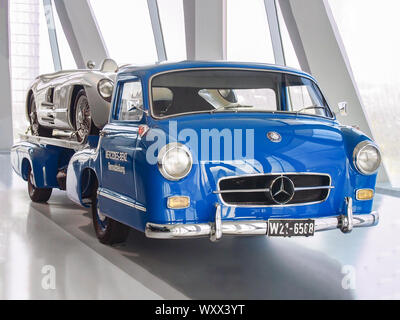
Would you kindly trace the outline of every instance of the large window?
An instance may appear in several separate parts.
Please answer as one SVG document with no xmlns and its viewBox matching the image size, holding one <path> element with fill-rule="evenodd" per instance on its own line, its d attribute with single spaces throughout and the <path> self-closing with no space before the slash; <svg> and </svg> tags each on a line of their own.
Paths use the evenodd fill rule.
<svg viewBox="0 0 400 320">
<path fill-rule="evenodd" d="M 163 34 L 166 50 L 168 60 L 173 61 L 178 61 L 186 59 L 186 52 L 185 29 L 184 21 L 183 0 L 158 0 L 159 11 Z"/>
<path fill-rule="evenodd" d="M 400 92 L 400 43 L 394 36 L 396 30 L 400 30 L 400 21 L 398 17 L 400 10 L 400 1 L 396 0 L 329 0 L 330 5 L 341 36 L 343 40 L 357 84 L 374 137 L 382 151 L 384 161 L 393 185 L 400 186 L 400 148 L 398 148 L 398 138 L 400 134 L 400 114 L 399 110 Z"/>
<path fill-rule="evenodd" d="M 12 98 L 12 109 L 14 138 L 18 137 L 18 134 L 24 132 L 28 126 L 25 116 L 25 103 L 26 91 L 30 83 L 39 74 L 39 50 L 40 44 L 39 21 L 39 0 L 24 1 L 20 0 L 10 1 L 10 42 Z"/>
<path fill-rule="evenodd" d="M 143 0 L 91 0 L 90 2 L 110 57 L 116 61 L 118 65 L 125 64 L 138 64 L 153 63 L 157 60 L 157 56 L 148 8 L 147 1 Z"/>
<path fill-rule="evenodd" d="M 54 25 L 56 32 L 58 45 L 59 49 L 60 57 L 62 65 L 62 69 L 67 70 L 72 69 L 76 69 L 77 67 L 76 63 L 73 57 L 70 47 L 66 38 L 56 9 L 54 4 L 54 0 L 52 1 L 53 5 L 53 10 L 55 26 Z"/>
<path fill-rule="evenodd" d="M 285 23 L 279 3 L 279 1 L 276 1 L 277 10 L 280 30 L 282 43 L 284 51 L 286 65 L 293 68 L 301 69 L 299 62 L 292 43 L 288 30 Z"/>
<path fill-rule="evenodd" d="M 239 61 L 248 61 L 257 62 L 274 63 L 274 58 L 266 12 L 263 0 L 227 0 L 227 56 L 228 60 Z"/>
<path fill-rule="evenodd" d="M 13 129 L 14 139 L 18 139 L 19 134 L 24 132 L 28 129 L 29 124 L 25 116 L 25 101 L 28 88 L 34 79 L 40 74 L 54 71 L 48 35 L 46 19 L 44 13 L 43 2 L 39 0 L 14 0 L 10 2 L 10 49 L 12 93 L 12 105 Z"/>
<path fill-rule="evenodd" d="M 50 45 L 48 29 L 44 6 L 42 0 L 14 0 L 10 2 L 10 45 L 12 88 L 13 135 L 14 133 L 14 139 L 18 139 L 19 134 L 26 132 L 29 125 L 25 115 L 25 101 L 28 89 L 35 78 L 40 74 L 49 73 L 54 72 L 54 68 Z M 60 49 L 62 66 L 69 69 L 76 68 L 76 66 L 53 4 L 53 12 L 55 16 L 55 26 Z"/>
</svg>

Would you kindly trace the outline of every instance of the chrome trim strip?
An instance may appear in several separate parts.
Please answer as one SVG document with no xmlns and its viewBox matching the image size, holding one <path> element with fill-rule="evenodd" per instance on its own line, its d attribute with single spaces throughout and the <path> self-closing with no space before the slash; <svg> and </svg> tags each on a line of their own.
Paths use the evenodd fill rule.
<svg viewBox="0 0 400 320">
<path fill-rule="evenodd" d="M 294 187 L 295 191 L 301 191 L 312 190 L 329 189 L 333 189 L 336 187 L 332 186 L 316 186 L 314 187 Z"/>
<path fill-rule="evenodd" d="M 120 203 L 126 205 L 144 212 L 146 212 L 146 208 L 140 205 L 138 205 L 127 200 L 121 199 L 112 195 L 109 194 L 103 191 L 98 191 L 98 195 L 100 195 L 107 198 Z"/>
<path fill-rule="evenodd" d="M 249 192 L 247 193 L 256 192 L 269 192 L 269 188 L 265 188 L 263 189 L 234 189 L 218 191 L 213 191 L 213 193 L 218 194 L 230 193 L 234 193 Z M 297 191 L 313 190 L 326 189 L 332 189 L 336 187 L 332 186 L 316 186 L 314 187 L 295 187 L 294 190 Z"/>
<path fill-rule="evenodd" d="M 27 134 L 19 134 L 21 141 L 25 141 L 37 144 L 53 145 L 62 147 L 76 150 L 80 150 L 86 148 L 87 144 L 87 142 L 79 142 L 71 140 L 67 140 L 63 139 L 53 138 L 38 136 L 34 136 Z"/>
<path fill-rule="evenodd" d="M 234 189 L 226 190 L 214 191 L 212 192 L 216 194 L 233 193 L 240 193 L 242 192 L 246 193 L 259 192 L 268 192 L 269 190 L 269 188 L 266 188 L 262 189 Z"/>
<path fill-rule="evenodd" d="M 280 172 L 276 173 L 265 173 L 249 174 L 234 176 L 228 176 L 220 178 L 217 182 L 217 190 L 213 192 L 217 194 L 220 201 L 224 206 L 231 207 L 259 208 L 262 207 L 281 207 L 296 206 L 309 205 L 321 203 L 327 200 L 330 194 L 330 191 L 335 188 L 332 185 L 332 180 L 330 175 L 326 173 L 306 172 Z M 278 175 L 276 176 L 285 175 L 316 175 L 325 176 L 329 177 L 329 186 L 325 186 L 327 190 L 328 188 L 328 192 L 326 196 L 323 200 L 312 202 L 299 203 L 291 204 L 286 204 L 278 205 L 280 204 L 268 205 L 245 205 L 229 204 L 225 202 L 222 198 L 221 193 L 226 190 L 220 190 L 220 181 L 230 179 L 246 177 L 259 176 L 266 176 L 268 175 Z M 255 190 L 260 190 L 258 189 L 252 189 Z M 321 189 L 323 188 L 318 188 Z"/>
<path fill-rule="evenodd" d="M 178 239 L 202 237 L 210 237 L 212 234 L 213 223 L 189 224 L 157 224 L 149 222 L 146 225 L 145 234 L 147 238 L 168 239 Z M 267 235 L 268 225 L 268 221 L 262 220 L 239 220 L 234 221 L 223 221 L 220 223 L 221 235 Z M 334 216 L 332 217 L 311 219 L 315 221 L 315 232 L 331 230 L 341 228 L 341 216 Z M 361 214 L 353 216 L 353 228 L 360 227 L 368 227 L 377 225 L 379 221 L 379 213 L 374 211 L 369 214 Z"/>
</svg>

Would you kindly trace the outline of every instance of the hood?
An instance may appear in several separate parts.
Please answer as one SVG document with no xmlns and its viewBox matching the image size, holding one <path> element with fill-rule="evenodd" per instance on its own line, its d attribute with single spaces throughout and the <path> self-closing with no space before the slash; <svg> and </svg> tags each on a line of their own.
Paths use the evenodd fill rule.
<svg viewBox="0 0 400 320">
<path fill-rule="evenodd" d="M 160 129 L 169 137 L 169 141 L 178 141 L 185 144 L 191 149 L 195 164 L 197 159 L 200 166 L 207 171 L 211 171 L 214 178 L 220 177 L 219 170 L 223 170 L 226 175 L 231 175 L 226 171 L 233 171 L 232 174 L 244 174 L 290 172 L 307 172 L 328 173 L 335 176 L 341 172 L 345 172 L 347 158 L 343 136 L 339 126 L 336 121 L 317 117 L 282 114 L 260 114 L 223 113 L 214 115 L 205 114 L 172 118 L 168 120 L 156 121 L 152 127 Z M 267 135 L 272 132 L 277 133 L 280 141 L 274 142 Z"/>
<path fill-rule="evenodd" d="M 196 221 L 212 221 L 215 202 L 222 200 L 213 192 L 218 190 L 218 181 L 223 177 L 275 173 L 310 173 L 330 175 L 332 188 L 326 201 L 312 205 L 261 207 L 252 209 L 229 207 L 224 209 L 223 218 L 265 219 L 271 216 L 283 217 L 313 217 L 340 214 L 344 209 L 344 197 L 353 196 L 355 186 L 370 187 L 374 182 L 375 176 L 362 176 L 352 169 L 351 159 L 354 145 L 367 137 L 350 128 L 341 126 L 334 120 L 317 117 L 291 114 L 241 113 L 220 113 L 216 114 L 199 114 L 149 122 L 150 132 L 157 129 L 169 136 L 169 142 L 177 140 L 190 148 L 193 156 L 193 166 L 191 172 L 184 179 L 177 181 L 164 180 L 160 193 L 156 198 L 164 198 L 174 194 L 189 195 L 195 209 L 186 214 L 185 219 Z M 224 159 L 225 143 L 242 153 L 242 159 Z M 371 203 L 354 204 L 354 212 L 369 212 Z M 277 132 L 281 141 L 273 142 L 268 137 L 268 132 Z M 219 150 L 219 155 L 204 159 L 204 151 L 207 147 L 210 154 Z M 209 215 L 199 217 L 197 212 L 204 209 Z M 252 145 L 252 156 L 245 150 L 248 144 Z M 211 148 L 215 141 L 220 142 L 218 148 Z M 234 138 L 235 132 L 240 139 Z"/>
</svg>

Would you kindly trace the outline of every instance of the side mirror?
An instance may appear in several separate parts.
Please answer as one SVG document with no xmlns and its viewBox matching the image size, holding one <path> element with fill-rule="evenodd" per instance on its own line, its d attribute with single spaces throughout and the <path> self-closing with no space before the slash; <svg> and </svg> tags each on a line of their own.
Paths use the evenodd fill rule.
<svg viewBox="0 0 400 320">
<path fill-rule="evenodd" d="M 87 68 L 90 69 L 94 69 L 96 65 L 94 61 L 90 60 L 88 61 L 87 62 Z"/>
<path fill-rule="evenodd" d="M 348 114 L 347 106 L 347 102 L 339 102 L 338 105 L 338 107 L 340 115 L 345 116 L 349 115 Z"/>
</svg>

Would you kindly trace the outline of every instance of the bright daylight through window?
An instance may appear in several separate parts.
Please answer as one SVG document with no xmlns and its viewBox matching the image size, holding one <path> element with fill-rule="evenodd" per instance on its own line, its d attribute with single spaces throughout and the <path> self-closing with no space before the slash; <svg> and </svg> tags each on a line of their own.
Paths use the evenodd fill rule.
<svg viewBox="0 0 400 320">
<path fill-rule="evenodd" d="M 391 182 L 394 186 L 400 187 L 400 149 L 398 145 L 400 134 L 400 114 L 399 110 L 400 92 L 400 42 L 395 40 L 393 32 L 400 29 L 400 20 L 398 16 L 400 9 L 400 2 L 396 0 L 383 0 L 379 1 L 371 0 L 330 0 L 329 2 L 346 49 L 354 75 L 374 137 L 381 149 L 384 162 L 388 171 Z"/>
</svg>

